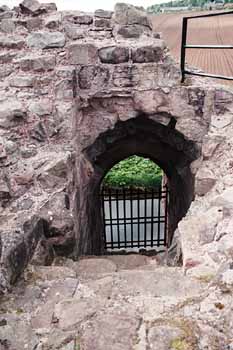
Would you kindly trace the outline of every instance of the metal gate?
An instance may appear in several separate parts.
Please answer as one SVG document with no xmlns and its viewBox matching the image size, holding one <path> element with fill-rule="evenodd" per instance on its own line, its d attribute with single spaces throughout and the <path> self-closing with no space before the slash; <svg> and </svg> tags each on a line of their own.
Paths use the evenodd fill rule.
<svg viewBox="0 0 233 350">
<path fill-rule="evenodd" d="M 101 191 L 102 208 L 104 224 L 104 235 L 105 249 L 109 250 L 116 249 L 121 249 L 156 247 L 165 247 L 167 244 L 168 203 L 169 199 L 168 187 L 154 189 L 135 189 L 123 188 L 115 189 L 103 187 Z"/>
<path fill-rule="evenodd" d="M 193 16 L 183 17 L 182 31 L 181 54 L 181 58 L 180 62 L 181 68 L 181 82 L 184 82 L 185 78 L 185 75 L 193 75 L 214 78 L 228 80 L 232 81 L 233 80 L 233 76 L 225 76 L 218 74 L 211 74 L 207 73 L 190 71 L 191 70 L 186 69 L 185 65 L 186 65 L 185 59 L 186 55 L 186 49 L 221 49 L 219 50 L 228 49 L 233 49 L 233 45 L 232 44 L 226 45 L 193 45 L 187 44 L 187 37 L 188 21 L 198 19 L 202 17 L 204 21 L 206 17 L 207 18 L 219 16 L 224 16 L 233 14 L 233 13 L 232 9 L 231 11 L 210 13 L 202 15 L 197 15 Z M 230 36 L 229 41 L 231 40 L 232 42 L 232 38 Z"/>
</svg>

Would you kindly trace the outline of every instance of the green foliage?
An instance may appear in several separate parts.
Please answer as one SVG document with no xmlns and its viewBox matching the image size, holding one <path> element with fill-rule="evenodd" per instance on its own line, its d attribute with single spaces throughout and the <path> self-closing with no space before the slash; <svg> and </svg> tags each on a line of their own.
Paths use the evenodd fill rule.
<svg viewBox="0 0 233 350">
<path fill-rule="evenodd" d="M 200 8 L 204 8 L 205 6 L 205 4 L 211 3 L 211 0 L 174 0 L 176 1 L 171 1 L 163 3 L 153 5 L 147 8 L 147 11 L 151 13 L 156 13 L 160 12 L 163 8 L 174 8 L 178 7 L 178 8 L 182 7 L 186 7 L 191 9 L 196 7 Z M 226 0 L 223 2 L 228 3 L 233 3 L 233 0 Z"/>
<path fill-rule="evenodd" d="M 149 159 L 144 158 L 137 156 L 132 156 L 116 164 L 105 176 L 104 181 L 105 186 L 112 187 L 119 187 L 123 186 L 130 187 L 157 187 L 161 185 L 162 177 L 162 171 L 154 162 Z"/>
</svg>

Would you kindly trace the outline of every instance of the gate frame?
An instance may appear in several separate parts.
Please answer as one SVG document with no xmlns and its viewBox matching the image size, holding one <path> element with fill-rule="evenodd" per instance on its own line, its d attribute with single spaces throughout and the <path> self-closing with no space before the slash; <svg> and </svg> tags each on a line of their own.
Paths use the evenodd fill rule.
<svg viewBox="0 0 233 350">
<path fill-rule="evenodd" d="M 185 79 L 185 75 L 191 75 L 207 77 L 232 81 L 233 80 L 233 76 L 231 77 L 215 74 L 201 73 L 188 70 L 185 69 L 185 65 L 186 49 L 233 49 L 233 45 L 188 45 L 186 44 L 187 38 L 188 20 L 193 19 L 202 18 L 213 17 L 222 15 L 226 15 L 233 14 L 233 10 L 229 11 L 206 14 L 202 15 L 190 16 L 183 17 L 182 28 L 182 32 L 181 53 L 180 67 L 181 71 L 181 83 L 183 83 Z"/>
</svg>

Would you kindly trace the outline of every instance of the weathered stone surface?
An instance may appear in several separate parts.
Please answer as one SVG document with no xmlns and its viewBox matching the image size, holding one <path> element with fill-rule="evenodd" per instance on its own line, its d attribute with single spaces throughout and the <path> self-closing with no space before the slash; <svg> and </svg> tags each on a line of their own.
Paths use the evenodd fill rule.
<svg viewBox="0 0 233 350">
<path fill-rule="evenodd" d="M 36 17 L 30 17 L 32 18 L 27 18 L 29 19 L 19 21 L 19 24 L 23 25 L 25 27 L 30 31 L 38 30 L 42 27 L 43 23 L 43 22 L 42 18 Z"/>
<path fill-rule="evenodd" d="M 85 14 L 81 15 L 79 15 L 73 16 L 73 22 L 77 24 L 85 25 L 89 25 L 93 23 L 93 17 L 89 15 Z"/>
<path fill-rule="evenodd" d="M 41 6 L 42 10 L 48 13 L 50 12 L 54 12 L 58 10 L 57 9 L 56 3 L 45 3 L 41 4 Z"/>
<path fill-rule="evenodd" d="M 112 47 L 101 48 L 98 52 L 100 59 L 102 63 L 107 63 L 116 64 L 121 63 L 128 62 L 129 58 L 129 49 L 126 47 L 114 46 L 110 46 Z"/>
<path fill-rule="evenodd" d="M 148 339 L 149 344 L 149 348 L 152 349 L 156 346 L 161 350 L 166 350 L 170 348 L 170 347 L 175 348 L 176 344 L 182 344 L 182 342 L 178 340 L 183 338 L 183 332 L 178 327 L 169 325 L 170 324 L 165 324 L 167 325 L 157 325 L 149 330 Z M 187 341 L 183 342 L 183 343 L 186 348 L 186 342 Z"/>
<path fill-rule="evenodd" d="M 79 73 L 78 78 L 79 87 L 82 89 L 90 89 L 95 87 L 95 86 L 99 87 L 104 85 L 102 84 L 107 84 L 110 78 L 110 74 L 108 70 L 108 69 L 96 66 L 85 66 L 80 69 Z"/>
<path fill-rule="evenodd" d="M 39 240 L 44 232 L 44 221 L 38 217 L 34 217 L 29 220 L 23 225 L 22 232 L 13 232 L 14 235 L 12 247 L 7 241 L 4 246 L 2 261 L 4 264 L 7 271 L 7 278 L 10 283 L 14 283 L 24 270 L 31 258 L 33 254 Z"/>
<path fill-rule="evenodd" d="M 34 266 L 33 268 L 35 275 L 36 273 L 37 278 L 42 280 L 47 281 L 58 280 L 58 279 L 62 280 L 65 278 L 70 278 L 75 279 L 76 277 L 76 272 L 71 269 L 67 267 L 51 266 Z"/>
<path fill-rule="evenodd" d="M 120 270 L 125 269 L 123 270 L 137 269 L 144 266 L 148 264 L 149 260 L 148 257 L 141 255 L 135 254 L 131 254 L 133 255 L 114 255 L 107 257 L 116 264 L 117 268 L 117 270 Z"/>
<path fill-rule="evenodd" d="M 55 254 L 54 250 L 52 246 L 46 239 L 42 239 L 38 244 L 32 258 L 30 262 L 33 265 L 35 265 L 50 266 L 54 260 Z"/>
<path fill-rule="evenodd" d="M 45 19 L 45 27 L 46 27 L 50 29 L 57 29 L 61 23 L 62 19 L 62 15 L 59 13 L 51 15 Z"/>
<path fill-rule="evenodd" d="M 111 26 L 111 21 L 107 19 L 101 18 L 97 18 L 96 20 L 95 18 L 94 25 L 97 28 L 110 28 Z"/>
<path fill-rule="evenodd" d="M 195 187 L 195 191 L 197 195 L 202 196 L 209 192 L 212 189 L 216 182 L 216 178 L 212 171 L 210 169 L 206 168 L 203 168 L 199 169 L 196 175 Z"/>
<path fill-rule="evenodd" d="M 220 129 L 224 128 L 232 123 L 233 119 L 233 115 L 231 114 L 227 114 L 223 115 L 212 115 L 211 120 L 211 126 L 213 126 L 215 128 Z"/>
<path fill-rule="evenodd" d="M 9 10 L 5 10 L 7 11 L 0 12 L 0 20 L 4 19 L 8 19 L 13 17 L 14 15 L 14 11 Z"/>
<path fill-rule="evenodd" d="M 100 259 L 93 259 L 89 258 L 91 259 L 83 259 L 79 261 L 76 268 L 75 268 L 79 277 L 87 277 L 93 275 L 106 273 L 115 272 L 117 269 L 115 263 L 109 260 L 98 258 Z"/>
<path fill-rule="evenodd" d="M 36 123 L 32 129 L 31 129 L 29 134 L 32 139 L 37 141 L 40 142 L 45 142 L 47 140 L 48 136 L 46 132 L 44 124 L 40 121 L 41 122 Z"/>
<path fill-rule="evenodd" d="M 0 38 L 0 46 L 1 48 L 12 49 L 22 49 L 25 43 L 24 38 L 17 35 L 11 36 L 6 36 L 1 35 Z"/>
<path fill-rule="evenodd" d="M 8 34 L 9 34 L 13 33 L 15 29 L 15 25 L 13 20 L 11 19 L 2 19 L 0 26 L 0 30 Z"/>
<path fill-rule="evenodd" d="M 77 26 L 68 24 L 65 27 L 65 32 L 68 38 L 72 39 L 73 40 L 80 39 L 84 39 L 87 34 L 85 29 L 81 28 L 77 28 Z"/>
<path fill-rule="evenodd" d="M 39 14 L 40 12 L 41 5 L 40 4 L 37 0 L 25 0 L 19 5 L 22 12 L 28 14 Z"/>
<path fill-rule="evenodd" d="M 26 117 L 26 111 L 21 102 L 12 99 L 8 101 L 1 103 L 0 108 L 0 126 L 6 128 L 11 126 Z"/>
<path fill-rule="evenodd" d="M 75 64 L 84 65 L 93 64 L 97 62 L 97 47 L 93 44 L 88 43 L 86 44 L 71 44 L 68 48 L 68 55 L 69 63 L 71 64 Z"/>
<path fill-rule="evenodd" d="M 61 48 L 65 46 L 65 42 L 66 42 L 64 34 L 60 32 L 46 32 L 40 31 L 42 32 L 35 32 L 29 35 L 27 39 L 27 45 L 31 48 L 44 49 L 57 48 Z"/>
<path fill-rule="evenodd" d="M 5 11 L 10 11 L 10 8 L 9 7 L 5 5 L 1 5 L 0 8 L 0 13 L 7 12 Z"/>
<path fill-rule="evenodd" d="M 26 87 L 30 88 L 34 86 L 35 82 L 35 78 L 33 76 L 23 75 L 16 75 L 18 76 L 11 77 L 9 82 L 11 87 L 17 87 L 21 88 Z"/>
<path fill-rule="evenodd" d="M 135 339 L 134 339 L 136 331 L 139 327 L 140 323 L 140 320 L 136 312 L 129 311 L 127 316 L 123 310 L 117 310 L 115 309 L 107 314 L 103 314 L 97 317 L 96 321 L 94 322 L 90 320 L 89 323 L 85 328 L 84 333 L 81 339 L 82 344 L 84 345 L 85 349 L 90 350 L 92 349 L 93 342 L 95 342 L 95 346 L 96 350 L 100 350 L 104 348 L 104 344 L 111 344 L 110 346 L 112 350 L 122 349 L 128 350 L 132 349 L 134 345 Z M 108 332 L 105 332 L 107 326 Z"/>
<path fill-rule="evenodd" d="M 133 62 L 138 63 L 158 62 L 162 59 L 163 55 L 164 46 L 164 42 L 159 40 L 158 39 L 157 45 L 151 46 L 138 47 L 138 48 L 132 50 L 132 58 Z"/>
<path fill-rule="evenodd" d="M 118 65 L 114 67 L 114 71 L 112 77 L 114 86 L 119 87 L 131 87 L 136 86 L 139 80 L 137 67 L 129 65 L 124 65 L 118 66 Z"/>
<path fill-rule="evenodd" d="M 220 136 L 208 136 L 204 138 L 204 144 L 203 142 L 202 152 L 204 159 L 207 159 L 211 158 L 214 153 L 218 147 L 224 140 L 224 138 Z"/>
<path fill-rule="evenodd" d="M 9 183 L 8 185 L 6 179 L 1 179 L 0 184 L 0 200 L 1 206 L 5 206 L 6 203 L 10 200 L 11 196 L 11 191 L 9 187 Z"/>
<path fill-rule="evenodd" d="M 52 104 L 50 100 L 42 99 L 39 101 L 38 101 L 30 103 L 29 108 L 30 112 L 41 117 L 48 115 L 50 115 L 52 112 L 52 108 L 53 108 Z"/>
<path fill-rule="evenodd" d="M 59 328 L 64 330 L 75 329 L 79 323 L 80 323 L 95 313 L 97 309 L 97 305 L 95 301 L 93 300 L 86 300 L 88 299 L 81 300 L 77 300 L 72 299 L 68 300 L 65 300 L 59 303 L 55 306 L 54 312 L 54 316 L 58 321 L 58 326 Z"/>
<path fill-rule="evenodd" d="M 149 35 L 150 34 L 150 30 L 149 28 L 145 30 L 145 27 L 135 24 L 133 25 L 129 25 L 119 26 L 116 31 L 116 34 L 122 36 L 122 37 L 127 39 L 130 38 L 135 39 L 133 38 L 138 38 L 143 34 Z"/>
<path fill-rule="evenodd" d="M 122 3 L 117 3 L 115 6 L 113 18 L 116 23 L 122 25 L 132 25 L 137 24 L 152 28 L 150 21 L 145 12 L 141 11 L 133 6 L 131 5 L 126 4 Z"/>
<path fill-rule="evenodd" d="M 111 19 L 111 18 L 113 14 L 113 12 L 112 11 L 108 11 L 100 9 L 99 9 L 95 11 L 94 14 L 95 17 L 102 18 Z"/>
<path fill-rule="evenodd" d="M 13 61 L 12 60 L 16 57 L 16 53 L 12 52 L 5 51 L 1 53 L 0 54 L 0 63 L 3 64 L 9 63 Z"/>
<path fill-rule="evenodd" d="M 36 72 L 40 72 L 49 71 L 54 69 L 56 64 L 56 57 L 53 55 L 39 56 L 41 55 L 34 55 L 30 56 L 26 56 L 16 60 L 16 61 L 20 66 L 21 70 L 25 71 L 29 71 L 32 70 Z"/>
<path fill-rule="evenodd" d="M 233 209 L 233 191 L 232 187 L 230 187 L 222 192 L 221 195 L 218 196 L 212 199 L 212 205 L 221 206 L 224 208 L 229 209 Z"/>
</svg>

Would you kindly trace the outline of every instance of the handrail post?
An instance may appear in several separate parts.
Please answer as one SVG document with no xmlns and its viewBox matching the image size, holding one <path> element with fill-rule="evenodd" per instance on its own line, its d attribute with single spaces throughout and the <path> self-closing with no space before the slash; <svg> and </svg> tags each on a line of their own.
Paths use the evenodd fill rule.
<svg viewBox="0 0 233 350">
<path fill-rule="evenodd" d="M 183 83 L 185 79 L 185 61 L 186 49 L 187 31 L 187 20 L 188 20 L 185 16 L 183 19 L 182 30 L 182 34 L 181 51 L 181 75 L 182 75 L 181 79 L 181 83 Z"/>
</svg>

